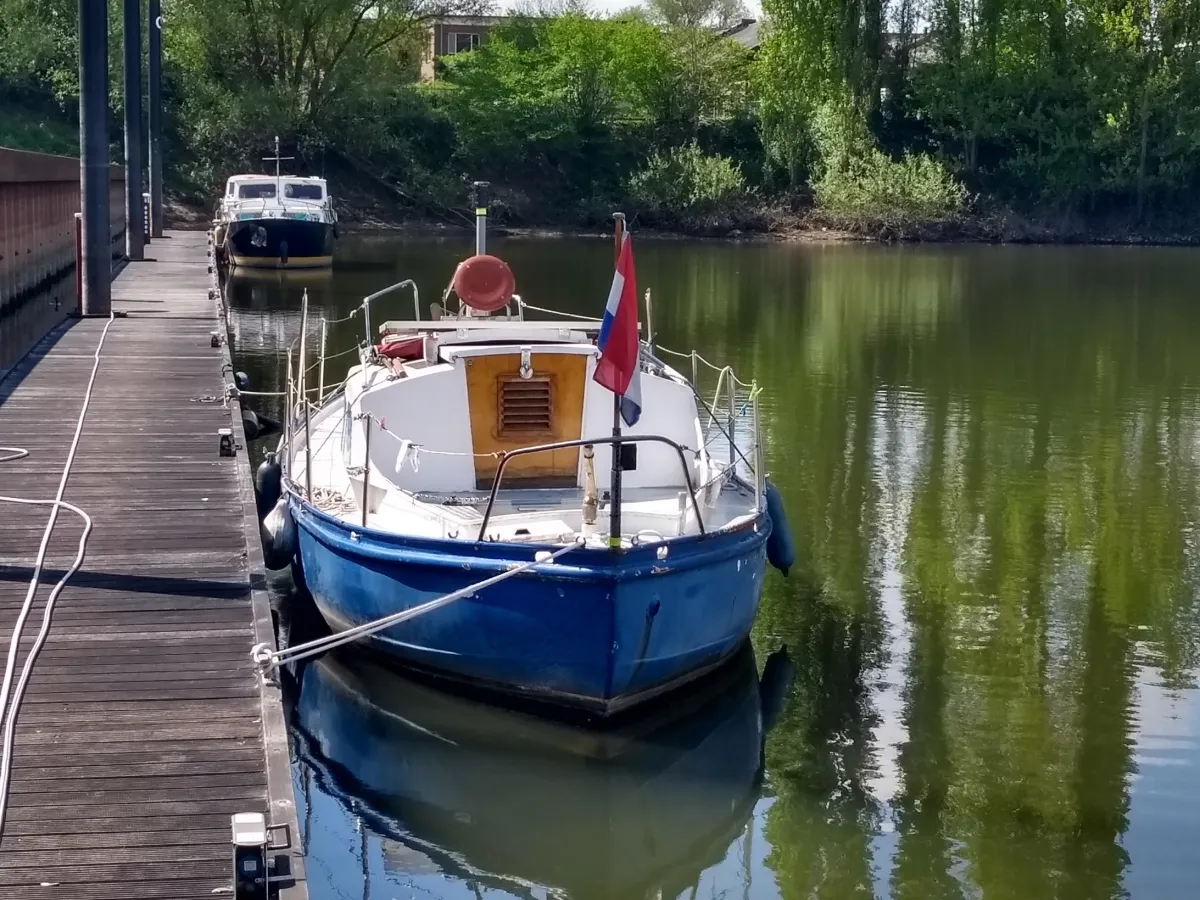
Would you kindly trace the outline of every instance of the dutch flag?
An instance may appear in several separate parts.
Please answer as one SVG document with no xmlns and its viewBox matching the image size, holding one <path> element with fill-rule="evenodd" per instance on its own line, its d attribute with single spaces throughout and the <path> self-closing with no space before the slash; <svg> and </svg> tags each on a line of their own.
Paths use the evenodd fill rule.
<svg viewBox="0 0 1200 900">
<path fill-rule="evenodd" d="M 621 397 L 620 410 L 622 418 L 628 426 L 633 426 L 639 419 L 641 411 L 640 366 L 640 347 L 638 329 L 638 300 L 630 234 L 626 231 L 622 237 L 621 248 L 597 343 L 601 355 L 594 373 L 595 381 Z"/>
</svg>

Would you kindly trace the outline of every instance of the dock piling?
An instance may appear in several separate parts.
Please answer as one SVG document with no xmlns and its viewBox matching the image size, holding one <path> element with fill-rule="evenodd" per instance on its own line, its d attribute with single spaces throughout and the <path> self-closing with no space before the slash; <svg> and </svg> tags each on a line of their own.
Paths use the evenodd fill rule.
<svg viewBox="0 0 1200 900">
<path fill-rule="evenodd" d="M 153 238 L 163 238 L 163 178 L 161 146 L 162 128 L 162 50 L 161 37 L 162 27 L 161 0 L 148 0 L 148 133 L 150 213 L 148 227 L 149 232 Z"/>
<path fill-rule="evenodd" d="M 80 160 L 83 262 L 81 310 L 84 316 L 108 316 L 111 306 L 111 255 L 108 138 L 108 18 L 107 0 L 79 0 Z"/>
<path fill-rule="evenodd" d="M 142 196 L 142 148 L 141 11 L 141 0 L 122 0 L 123 4 L 124 91 L 125 202 L 126 227 L 125 232 L 126 255 L 131 261 L 144 259 L 144 230 Z"/>
</svg>

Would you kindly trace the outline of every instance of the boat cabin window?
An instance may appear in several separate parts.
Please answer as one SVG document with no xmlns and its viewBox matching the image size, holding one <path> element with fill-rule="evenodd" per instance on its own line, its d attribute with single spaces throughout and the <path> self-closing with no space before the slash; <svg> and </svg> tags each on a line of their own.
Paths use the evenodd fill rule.
<svg viewBox="0 0 1200 900">
<path fill-rule="evenodd" d="M 288 183 L 284 185 L 284 196 L 288 198 L 310 200 L 321 200 L 323 196 L 321 185 L 309 184 Z"/>
<path fill-rule="evenodd" d="M 240 189 L 239 197 L 243 199 L 267 199 L 276 197 L 276 187 L 274 183 L 268 182 L 263 183 L 251 183 L 243 184 Z"/>
<path fill-rule="evenodd" d="M 235 185 L 232 181 L 227 184 L 226 196 L 230 197 L 234 196 L 235 192 Z"/>
</svg>

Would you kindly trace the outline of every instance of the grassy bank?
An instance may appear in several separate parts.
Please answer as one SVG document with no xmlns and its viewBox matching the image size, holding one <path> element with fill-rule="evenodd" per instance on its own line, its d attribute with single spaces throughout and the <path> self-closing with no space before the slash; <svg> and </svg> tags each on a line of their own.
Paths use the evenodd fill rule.
<svg viewBox="0 0 1200 900">
<path fill-rule="evenodd" d="M 16 92 L 5 92 L 0 82 L 0 147 L 61 155 L 77 156 L 79 152 L 79 140 L 76 119 L 44 97 L 26 97 Z"/>
</svg>

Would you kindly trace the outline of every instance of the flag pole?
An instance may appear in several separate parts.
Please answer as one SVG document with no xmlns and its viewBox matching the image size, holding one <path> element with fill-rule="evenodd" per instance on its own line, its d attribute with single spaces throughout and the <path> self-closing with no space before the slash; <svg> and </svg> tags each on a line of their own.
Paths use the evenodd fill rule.
<svg viewBox="0 0 1200 900">
<path fill-rule="evenodd" d="M 609 544 L 610 548 L 619 550 L 621 546 L 621 498 L 622 490 L 621 443 L 617 440 L 612 445 L 610 518 L 610 531 Z M 620 254 L 625 228 L 625 215 L 619 212 L 613 214 L 614 221 L 615 253 L 614 267 L 619 266 Z M 618 439 L 622 436 L 621 395 L 613 392 L 613 421 L 612 436 Z"/>
</svg>

